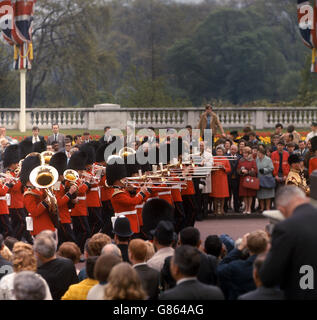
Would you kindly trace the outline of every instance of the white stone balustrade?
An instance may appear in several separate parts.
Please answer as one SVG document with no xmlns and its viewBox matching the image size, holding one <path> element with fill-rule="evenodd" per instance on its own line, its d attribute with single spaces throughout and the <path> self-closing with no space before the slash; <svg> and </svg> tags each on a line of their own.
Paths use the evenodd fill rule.
<svg viewBox="0 0 317 320">
<path fill-rule="evenodd" d="M 108 104 L 96 105 L 92 108 L 37 108 L 27 109 L 26 128 L 30 129 L 34 126 L 39 126 L 41 130 L 51 128 L 53 123 L 58 123 L 61 129 L 73 129 L 102 130 L 107 124 L 113 128 L 125 129 L 128 121 L 134 121 L 137 128 L 146 128 L 150 126 L 157 128 L 183 128 L 188 124 L 197 127 L 200 116 L 204 109 L 200 108 L 123 108 L 118 105 Z M 312 121 L 317 121 L 317 107 L 255 107 L 245 108 L 235 107 L 229 108 L 214 108 L 221 122 L 225 129 L 238 128 L 242 128 L 246 125 L 251 125 L 256 129 L 273 129 L 276 123 L 281 123 L 285 126 L 292 124 L 297 128 L 309 128 Z M 19 109 L 8 109 L 0 109 L 0 125 L 4 126 L 8 129 L 18 129 L 19 117 Z"/>
</svg>

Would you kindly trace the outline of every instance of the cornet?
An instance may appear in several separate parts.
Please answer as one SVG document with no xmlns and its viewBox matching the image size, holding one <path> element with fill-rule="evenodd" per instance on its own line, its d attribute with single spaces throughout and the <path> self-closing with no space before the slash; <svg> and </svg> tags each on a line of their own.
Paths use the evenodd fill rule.
<svg viewBox="0 0 317 320">
<path fill-rule="evenodd" d="M 41 162 L 42 160 L 42 165 L 49 165 L 50 160 L 51 158 L 54 154 L 54 152 L 50 151 L 45 151 L 41 153 L 40 152 Z"/>
<path fill-rule="evenodd" d="M 76 184 L 77 180 L 78 182 L 79 176 L 79 175 L 77 171 L 70 169 L 68 169 L 64 171 L 63 176 L 65 180 L 70 182 L 72 184 Z"/>
</svg>

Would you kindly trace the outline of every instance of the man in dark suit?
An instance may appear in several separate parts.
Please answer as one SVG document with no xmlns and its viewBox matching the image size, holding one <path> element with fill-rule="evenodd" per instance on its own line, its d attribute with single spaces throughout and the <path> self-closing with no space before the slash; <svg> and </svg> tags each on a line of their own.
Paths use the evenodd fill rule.
<svg viewBox="0 0 317 320">
<path fill-rule="evenodd" d="M 245 294 L 238 297 L 238 300 L 284 300 L 284 295 L 283 291 L 282 291 L 277 288 L 268 288 L 264 286 L 263 285 L 262 281 L 260 280 L 259 271 L 263 264 L 267 255 L 263 254 L 258 256 L 257 257 L 254 262 L 253 267 L 253 278 L 257 289 L 249 292 Z"/>
<path fill-rule="evenodd" d="M 99 139 L 99 143 L 102 144 L 108 144 L 112 142 L 113 136 L 111 134 L 111 128 L 110 126 L 106 126 L 105 128 L 104 126 L 104 135 Z"/>
<path fill-rule="evenodd" d="M 184 245 L 177 248 L 172 259 L 171 266 L 171 273 L 176 282 L 176 287 L 175 287 L 164 292 L 159 296 L 160 300 L 223 300 L 224 298 L 223 294 L 218 287 L 204 284 L 197 280 L 197 275 L 200 267 L 201 255 L 198 249 L 188 245 Z"/>
<path fill-rule="evenodd" d="M 217 285 L 217 268 L 218 262 L 216 256 L 209 255 L 199 251 L 201 258 L 200 266 L 198 271 L 197 278 L 202 283 L 209 285 Z M 193 227 L 188 227 L 183 229 L 180 233 L 180 245 L 189 245 L 199 249 L 201 245 L 200 233 L 199 230 Z M 172 276 L 170 271 L 171 257 L 166 257 L 164 265 L 161 274 L 162 283 L 165 288 L 170 288 L 175 287 L 176 283 Z"/>
<path fill-rule="evenodd" d="M 158 298 L 159 290 L 160 273 L 156 270 L 148 266 L 145 260 L 147 253 L 147 246 L 144 240 L 140 239 L 133 239 L 129 244 L 128 251 L 129 255 L 129 259 L 133 266 L 133 267 L 137 272 L 141 280 L 143 288 L 146 292 L 148 296 L 148 299 L 153 300 Z"/>
<path fill-rule="evenodd" d="M 272 235 L 271 248 L 263 265 L 260 271 L 260 276 L 261 280 L 266 287 L 271 287 L 279 285 L 282 290 L 284 290 L 286 299 L 317 299 L 317 277 L 311 273 L 317 270 L 317 255 L 315 254 L 317 243 L 317 209 L 312 206 L 302 190 L 295 186 L 291 185 L 280 188 L 276 196 L 276 206 L 281 212 L 286 219 L 274 226 Z"/>
<path fill-rule="evenodd" d="M 232 300 L 236 300 L 238 296 L 256 289 L 252 274 L 253 270 L 253 263 L 258 254 L 264 253 L 267 249 L 269 241 L 268 236 L 265 231 L 259 230 L 248 234 L 244 235 L 241 244 L 236 248 L 230 251 L 226 257 L 219 263 L 218 270 L 218 275 L 221 287 L 227 299 Z M 246 248 L 249 252 L 249 257 L 245 260 L 241 259 Z"/>
<path fill-rule="evenodd" d="M 31 141 L 33 145 L 34 144 L 36 144 L 34 143 L 45 141 L 44 137 L 39 135 L 39 131 L 40 131 L 39 127 L 35 126 L 32 129 L 32 136 L 27 137 L 25 140 L 27 141 Z"/>
</svg>

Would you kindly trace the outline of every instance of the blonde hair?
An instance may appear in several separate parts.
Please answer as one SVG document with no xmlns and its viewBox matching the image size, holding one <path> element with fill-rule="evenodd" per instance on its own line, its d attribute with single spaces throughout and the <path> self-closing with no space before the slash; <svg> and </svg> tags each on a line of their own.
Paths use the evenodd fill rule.
<svg viewBox="0 0 317 320">
<path fill-rule="evenodd" d="M 37 263 L 36 258 L 34 254 L 34 251 L 31 245 L 20 241 L 20 242 L 15 243 L 13 249 L 12 263 L 14 272 L 29 271 L 34 271 L 34 273 L 37 269 Z"/>
<path fill-rule="evenodd" d="M 248 154 L 251 154 L 252 153 L 252 149 L 248 146 L 246 146 L 243 148 L 243 152 L 248 152 Z"/>
<path fill-rule="evenodd" d="M 123 262 L 114 266 L 111 271 L 108 278 L 108 282 L 105 288 L 105 292 L 104 299 L 107 300 L 144 300 L 147 296 L 142 287 L 141 281 L 135 269 L 129 264 L 125 262 Z"/>
<path fill-rule="evenodd" d="M 3 245 L 3 247 L 0 251 L 0 255 L 5 259 L 9 261 L 12 261 L 12 253 L 9 248 L 5 245 Z"/>
<path fill-rule="evenodd" d="M 153 243 L 152 243 L 149 241 L 145 241 L 145 243 L 147 246 L 147 251 L 145 259 L 145 261 L 147 261 L 152 258 L 155 253 L 155 249 Z"/>
</svg>

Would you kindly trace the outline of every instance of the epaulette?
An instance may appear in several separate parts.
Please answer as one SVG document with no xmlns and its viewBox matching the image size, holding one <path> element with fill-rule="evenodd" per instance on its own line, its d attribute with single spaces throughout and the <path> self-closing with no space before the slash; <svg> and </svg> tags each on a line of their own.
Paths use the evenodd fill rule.
<svg viewBox="0 0 317 320">
<path fill-rule="evenodd" d="M 113 197 L 118 194 L 123 193 L 124 193 L 124 190 L 123 190 L 116 188 L 115 189 L 112 195 L 112 197 Z"/>
<path fill-rule="evenodd" d="M 26 195 L 33 195 L 38 197 L 42 196 L 41 195 L 37 193 L 36 194 L 33 190 L 36 188 L 28 187 L 26 191 L 25 191 L 23 195 L 25 196 Z"/>
</svg>

